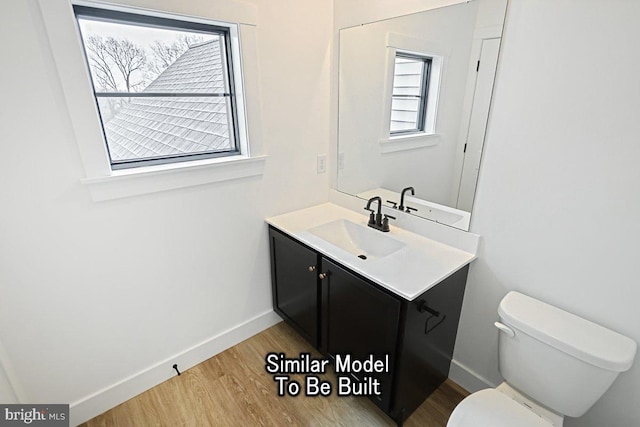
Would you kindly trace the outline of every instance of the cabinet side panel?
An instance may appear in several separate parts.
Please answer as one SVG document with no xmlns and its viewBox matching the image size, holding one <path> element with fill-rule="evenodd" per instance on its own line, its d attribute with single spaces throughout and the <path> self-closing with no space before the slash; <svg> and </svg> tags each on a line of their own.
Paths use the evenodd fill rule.
<svg viewBox="0 0 640 427">
<path fill-rule="evenodd" d="M 293 240 L 274 229 L 270 229 L 269 233 L 270 239 L 273 299 L 274 310 L 316 348 L 318 344 L 318 304 L 316 267 L 317 263 L 317 254 L 313 251 Z"/>
<path fill-rule="evenodd" d="M 396 387 L 396 398 L 393 404 L 395 418 L 401 415 L 405 419 L 447 378 L 453 354 L 468 270 L 467 265 L 412 301 L 406 303 L 406 318 L 399 355 L 399 366 Z"/>
</svg>

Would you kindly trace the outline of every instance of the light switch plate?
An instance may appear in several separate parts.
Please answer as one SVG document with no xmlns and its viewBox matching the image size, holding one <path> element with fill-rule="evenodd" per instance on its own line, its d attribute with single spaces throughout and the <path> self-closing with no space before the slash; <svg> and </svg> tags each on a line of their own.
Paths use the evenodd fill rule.
<svg viewBox="0 0 640 427">
<path fill-rule="evenodd" d="M 326 172 L 326 166 L 327 156 L 323 154 L 324 155 L 318 155 L 317 158 L 317 174 L 322 174 Z"/>
</svg>

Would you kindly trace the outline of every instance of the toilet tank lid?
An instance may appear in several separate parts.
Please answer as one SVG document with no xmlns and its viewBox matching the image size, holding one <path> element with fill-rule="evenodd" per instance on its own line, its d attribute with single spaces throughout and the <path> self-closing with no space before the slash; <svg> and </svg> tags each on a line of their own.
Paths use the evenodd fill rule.
<svg viewBox="0 0 640 427">
<path fill-rule="evenodd" d="M 621 372 L 628 370 L 633 364 L 637 346 L 635 342 L 629 338 L 611 330 L 580 317 L 515 291 L 511 291 L 502 300 L 498 308 L 498 312 L 503 322 L 557 349 L 595 366 L 612 371 Z"/>
</svg>

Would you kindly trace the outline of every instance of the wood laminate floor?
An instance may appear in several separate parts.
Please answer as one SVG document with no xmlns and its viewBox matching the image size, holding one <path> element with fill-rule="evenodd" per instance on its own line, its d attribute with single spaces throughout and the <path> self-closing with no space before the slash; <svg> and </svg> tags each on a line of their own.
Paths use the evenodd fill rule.
<svg viewBox="0 0 640 427">
<path fill-rule="evenodd" d="M 85 423 L 84 427 L 109 426 L 327 426 L 394 426 L 395 424 L 366 397 L 338 397 L 334 393 L 327 397 L 278 397 L 273 376 L 265 371 L 265 355 L 270 352 L 283 352 L 289 357 L 298 357 L 299 353 L 308 352 L 315 357 L 321 356 L 291 328 L 282 322 L 221 353 L 202 363 Z M 448 379 L 410 416 L 404 425 L 428 427 L 445 426 L 453 407 L 469 393 Z M 302 374 L 291 378 L 304 382 Z M 332 373 L 326 379 L 334 378 Z"/>
</svg>

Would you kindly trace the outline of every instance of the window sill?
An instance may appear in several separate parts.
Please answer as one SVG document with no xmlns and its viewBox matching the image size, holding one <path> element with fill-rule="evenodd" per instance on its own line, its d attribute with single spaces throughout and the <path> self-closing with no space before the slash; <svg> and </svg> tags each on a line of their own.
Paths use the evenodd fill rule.
<svg viewBox="0 0 640 427">
<path fill-rule="evenodd" d="M 389 153 L 439 145 L 440 135 L 436 134 L 417 133 L 415 134 L 393 137 L 387 138 L 380 141 L 381 153 Z"/>
<path fill-rule="evenodd" d="M 83 178 L 81 182 L 88 187 L 93 201 L 104 201 L 200 185 L 261 175 L 263 174 L 267 156 L 248 157 L 244 156 L 229 157 L 163 165 L 136 168 L 114 171 L 108 176 Z"/>
</svg>

